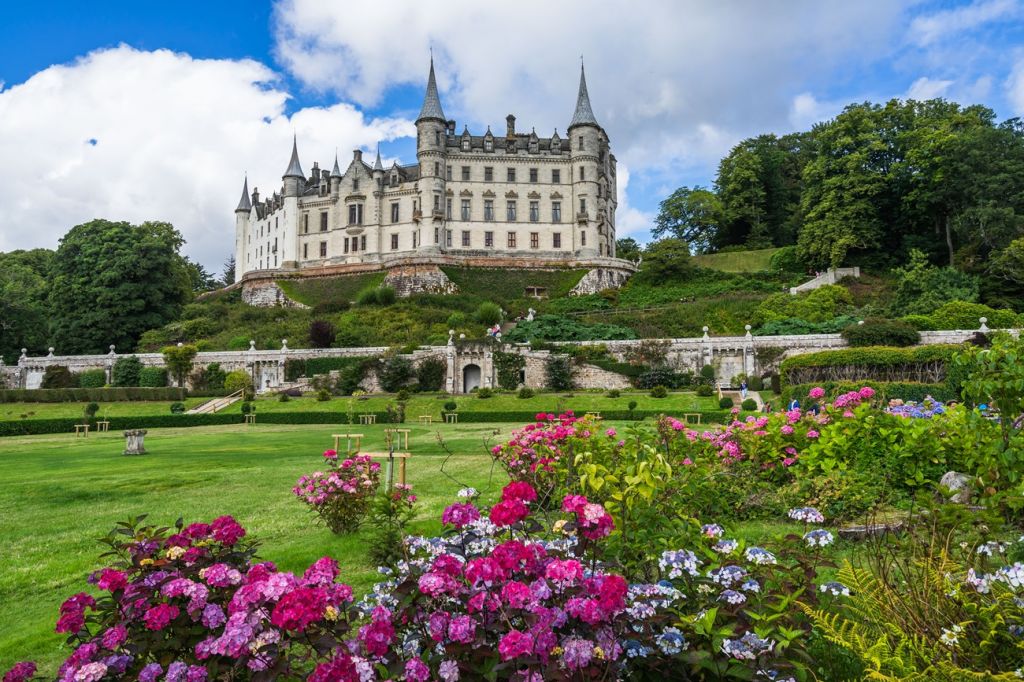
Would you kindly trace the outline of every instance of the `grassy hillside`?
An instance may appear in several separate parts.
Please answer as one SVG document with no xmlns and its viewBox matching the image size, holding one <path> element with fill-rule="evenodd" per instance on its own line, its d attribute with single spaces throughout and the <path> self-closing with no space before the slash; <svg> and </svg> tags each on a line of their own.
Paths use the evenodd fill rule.
<svg viewBox="0 0 1024 682">
<path fill-rule="evenodd" d="M 381 285 L 384 279 L 384 273 L 369 273 L 365 274 L 324 278 L 312 278 L 297 280 L 282 279 L 276 282 L 289 298 L 300 303 L 310 306 L 331 302 L 350 302 L 355 300 L 358 293 L 364 289 L 377 287 Z"/>
<path fill-rule="evenodd" d="M 770 260 L 773 254 L 779 250 L 778 248 L 763 249 L 709 254 L 695 256 L 694 261 L 699 267 L 729 272 L 741 272 L 745 273 L 765 271 L 769 269 Z"/>
</svg>

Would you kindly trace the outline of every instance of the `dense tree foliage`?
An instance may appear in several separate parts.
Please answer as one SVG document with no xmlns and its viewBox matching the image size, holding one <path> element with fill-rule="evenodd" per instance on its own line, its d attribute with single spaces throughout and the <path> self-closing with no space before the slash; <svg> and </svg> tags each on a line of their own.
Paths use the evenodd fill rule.
<svg viewBox="0 0 1024 682">
<path fill-rule="evenodd" d="M 33 354 L 45 353 L 48 343 L 48 319 L 49 273 L 55 253 L 44 248 L 28 251 L 16 251 L 8 253 L 0 253 L 0 356 L 7 362 L 14 363 L 23 347 Z"/>
<path fill-rule="evenodd" d="M 53 344 L 63 353 L 86 353 L 105 352 L 110 343 L 122 350 L 134 349 L 137 341 L 143 332 L 174 319 L 191 296 L 192 286 L 188 264 L 178 252 L 184 241 L 176 229 L 168 223 L 147 222 L 137 226 L 129 223 L 95 220 L 73 228 L 62 238 L 54 259 L 49 297 Z"/>
</svg>

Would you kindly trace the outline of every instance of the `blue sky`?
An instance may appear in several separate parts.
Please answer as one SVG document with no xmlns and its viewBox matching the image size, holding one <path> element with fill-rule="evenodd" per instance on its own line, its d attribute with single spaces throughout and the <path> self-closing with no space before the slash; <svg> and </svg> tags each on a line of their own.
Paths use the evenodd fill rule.
<svg viewBox="0 0 1024 682">
<path fill-rule="evenodd" d="M 711 184 L 717 162 L 739 139 L 764 132 L 786 133 L 830 118 L 852 101 L 939 97 L 991 106 L 1002 119 L 1024 113 L 1024 0 L 862 0 L 857 3 L 809 0 L 768 3 L 653 0 L 640 4 L 594 1 L 483 3 L 469 0 L 324 3 L 316 0 L 267 2 L 59 2 L 5 6 L 0 40 L 0 200 L 9 216 L 0 233 L 0 250 L 54 245 L 68 227 L 93 217 L 170 220 L 187 236 L 187 253 L 215 269 L 232 248 L 233 209 L 244 173 L 266 193 L 278 188 L 292 133 L 297 133 L 303 166 L 331 165 L 336 148 L 344 166 L 356 147 L 371 153 L 379 141 L 385 159 L 413 160 L 412 121 L 418 111 L 429 51 L 433 47 L 445 112 L 475 132 L 502 127 L 507 112 L 542 135 L 564 129 L 572 113 L 580 54 L 584 54 L 596 117 L 608 130 L 620 167 L 619 229 L 643 241 L 660 200 L 678 185 Z"/>
</svg>

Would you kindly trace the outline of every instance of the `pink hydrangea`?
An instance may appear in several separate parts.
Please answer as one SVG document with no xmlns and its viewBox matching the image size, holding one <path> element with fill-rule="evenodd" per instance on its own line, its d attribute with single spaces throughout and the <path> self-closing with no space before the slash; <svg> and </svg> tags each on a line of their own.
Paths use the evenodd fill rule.
<svg viewBox="0 0 1024 682">
<path fill-rule="evenodd" d="M 226 546 L 232 546 L 238 542 L 247 533 L 244 529 L 233 517 L 225 515 L 217 518 L 211 524 L 213 539 Z"/>
<path fill-rule="evenodd" d="M 428 666 L 419 658 L 414 658 L 407 661 L 404 670 L 406 678 L 409 682 L 426 682 L 430 677 L 430 671 Z"/>
<path fill-rule="evenodd" d="M 122 624 L 118 624 L 105 631 L 101 639 L 102 644 L 104 648 L 113 651 L 126 641 L 128 633 L 126 627 Z"/>
<path fill-rule="evenodd" d="M 338 457 L 338 452 L 334 449 L 328 449 L 323 452 L 323 456 L 325 460 L 332 461 L 336 461 Z"/>
<path fill-rule="evenodd" d="M 512 629 L 506 634 L 500 640 L 498 649 L 502 659 L 506 661 L 511 659 L 530 654 L 532 652 L 534 643 L 531 635 L 518 630 Z"/>
<path fill-rule="evenodd" d="M 162 603 L 149 608 L 145 613 L 143 617 L 143 621 L 147 629 L 155 631 L 162 630 L 168 626 L 172 620 L 178 617 L 180 610 L 177 606 Z"/>
<path fill-rule="evenodd" d="M 287 630 L 302 632 L 311 624 L 322 619 L 327 605 L 327 592 L 321 587 L 300 587 L 282 597 L 271 612 L 271 621 L 275 626 Z"/>
<path fill-rule="evenodd" d="M 480 514 L 476 507 L 469 501 L 464 503 L 456 503 L 448 506 L 444 511 L 442 515 L 442 523 L 446 525 L 451 525 L 458 529 L 463 527 L 479 519 Z"/>
<path fill-rule="evenodd" d="M 501 592 L 501 597 L 502 601 L 512 608 L 521 609 L 533 602 L 533 595 L 529 586 L 521 582 L 512 580 L 504 585 Z"/>
<path fill-rule="evenodd" d="M 867 400 L 871 399 L 876 393 L 874 389 L 868 386 L 864 386 L 859 390 L 859 394 L 862 399 Z"/>
<path fill-rule="evenodd" d="M 490 512 L 490 520 L 496 525 L 500 527 L 510 526 L 520 521 L 529 515 L 529 510 L 524 502 L 519 499 L 513 499 L 500 502 L 493 507 Z"/>
<path fill-rule="evenodd" d="M 37 669 L 35 663 L 27 661 L 17 663 L 3 675 L 3 682 L 25 682 L 30 679 L 35 675 Z"/>
<path fill-rule="evenodd" d="M 95 607 L 96 603 L 95 599 L 86 593 L 77 593 L 63 602 L 59 609 L 60 615 L 55 629 L 56 633 L 76 633 L 84 627 L 86 609 Z"/>
<path fill-rule="evenodd" d="M 813 387 L 809 392 L 809 397 L 816 400 L 823 398 L 825 395 L 825 390 L 821 387 Z"/>
<path fill-rule="evenodd" d="M 506 485 L 502 490 L 501 502 L 517 500 L 527 503 L 537 500 L 537 494 L 534 488 L 529 483 L 522 481 L 515 481 Z"/>
<path fill-rule="evenodd" d="M 785 424 L 780 427 L 780 432 L 784 435 L 790 435 L 794 433 L 794 427 L 789 424 Z"/>
<path fill-rule="evenodd" d="M 123 589 L 127 586 L 127 577 L 125 573 L 121 571 L 109 568 L 105 568 L 100 571 L 96 584 L 99 589 L 112 592 Z"/>
<path fill-rule="evenodd" d="M 460 615 L 451 619 L 448 629 L 448 636 L 452 641 L 463 644 L 467 644 L 473 641 L 476 635 L 476 622 L 471 616 L 465 615 Z"/>
</svg>

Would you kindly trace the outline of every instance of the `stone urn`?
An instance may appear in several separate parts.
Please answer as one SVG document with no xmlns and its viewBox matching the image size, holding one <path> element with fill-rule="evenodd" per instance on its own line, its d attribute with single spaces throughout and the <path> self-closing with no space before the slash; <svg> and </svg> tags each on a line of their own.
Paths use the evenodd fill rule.
<svg viewBox="0 0 1024 682">
<path fill-rule="evenodd" d="M 147 453 L 144 447 L 144 437 L 148 431 L 136 429 L 137 430 L 127 430 L 123 432 L 126 439 L 126 446 L 123 455 L 142 455 Z"/>
</svg>

